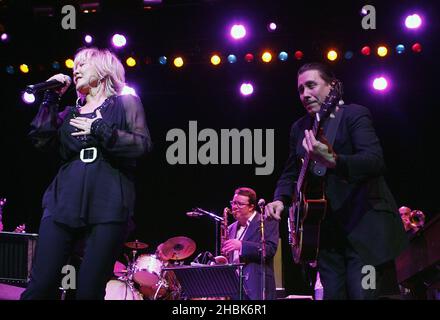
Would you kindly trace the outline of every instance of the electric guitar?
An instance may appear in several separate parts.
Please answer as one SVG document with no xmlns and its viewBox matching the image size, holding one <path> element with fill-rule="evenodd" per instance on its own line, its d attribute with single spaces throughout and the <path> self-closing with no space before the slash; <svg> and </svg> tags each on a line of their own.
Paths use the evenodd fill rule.
<svg viewBox="0 0 440 320">
<path fill-rule="evenodd" d="M 289 237 L 289 243 L 291 247 L 294 262 L 298 264 L 315 262 L 318 254 L 319 246 L 320 225 L 325 216 L 327 205 L 324 189 L 324 181 L 323 177 L 312 176 L 309 170 L 312 161 L 307 153 L 303 161 L 294 192 L 292 205 L 289 209 L 288 225 Z M 316 113 L 312 128 L 313 134 L 318 140 L 322 130 L 321 126 L 324 121 L 336 107 L 337 103 L 341 97 L 342 85 L 338 80 L 334 80 L 331 84 L 331 89 L 324 102 L 321 106 L 320 112 Z"/>
</svg>

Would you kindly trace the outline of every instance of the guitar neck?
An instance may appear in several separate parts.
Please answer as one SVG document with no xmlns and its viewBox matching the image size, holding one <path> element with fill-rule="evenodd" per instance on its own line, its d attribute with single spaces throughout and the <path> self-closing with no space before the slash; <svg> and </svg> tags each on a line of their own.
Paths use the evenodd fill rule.
<svg viewBox="0 0 440 320">
<path fill-rule="evenodd" d="M 303 161 L 299 176 L 297 180 L 296 189 L 296 194 L 298 200 L 298 196 L 302 189 L 306 174 L 309 166 L 310 158 L 309 154 L 306 154 L 306 155 Z M 312 131 L 315 138 L 317 138 L 317 134 L 319 131 L 321 121 L 318 115 L 318 113 L 315 117 L 314 122 L 312 127 Z"/>
</svg>

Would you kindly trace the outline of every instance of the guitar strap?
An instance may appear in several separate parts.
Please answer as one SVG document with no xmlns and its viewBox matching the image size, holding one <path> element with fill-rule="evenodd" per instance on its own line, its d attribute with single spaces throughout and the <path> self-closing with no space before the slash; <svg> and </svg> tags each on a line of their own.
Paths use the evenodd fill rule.
<svg viewBox="0 0 440 320">
<path fill-rule="evenodd" d="M 335 117 L 334 118 L 328 117 L 327 122 L 328 120 L 328 125 L 326 130 L 325 132 L 325 136 L 330 146 L 333 146 L 336 136 L 337 130 L 339 126 L 345 106 L 339 106 L 339 110 L 335 113 Z M 327 167 L 317 162 L 313 166 L 312 170 L 315 175 L 323 177 L 326 173 Z"/>
</svg>

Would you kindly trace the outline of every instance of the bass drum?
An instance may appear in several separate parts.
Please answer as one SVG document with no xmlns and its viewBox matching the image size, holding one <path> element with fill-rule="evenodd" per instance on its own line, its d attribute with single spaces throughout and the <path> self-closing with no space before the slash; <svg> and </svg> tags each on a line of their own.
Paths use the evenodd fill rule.
<svg viewBox="0 0 440 320">
<path fill-rule="evenodd" d="M 135 288 L 127 284 L 126 282 L 118 280 L 110 280 L 106 286 L 106 291 L 105 300 L 143 300 L 142 294 Z"/>
<path fill-rule="evenodd" d="M 135 264 L 135 269 L 133 277 L 133 280 L 141 286 L 145 286 L 153 289 L 157 288 L 161 276 L 161 272 L 163 264 L 155 255 L 151 255 L 143 254 L 138 257 Z"/>
</svg>

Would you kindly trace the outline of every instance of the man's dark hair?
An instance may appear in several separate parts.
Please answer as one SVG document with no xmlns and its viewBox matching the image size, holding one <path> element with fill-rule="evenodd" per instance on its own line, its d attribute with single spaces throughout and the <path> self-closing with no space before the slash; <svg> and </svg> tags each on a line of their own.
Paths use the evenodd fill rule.
<svg viewBox="0 0 440 320">
<path fill-rule="evenodd" d="M 298 71 L 297 77 L 303 73 L 310 70 L 317 70 L 320 74 L 321 78 L 328 84 L 329 84 L 336 78 L 334 74 L 331 70 L 329 66 L 325 64 L 317 62 L 312 62 L 314 63 L 309 63 L 302 65 Z"/>
<path fill-rule="evenodd" d="M 241 187 L 237 189 L 236 189 L 234 193 L 239 195 L 246 196 L 249 198 L 249 204 L 253 205 L 255 208 L 257 204 L 257 197 L 256 193 L 253 189 L 245 187 Z"/>
</svg>

